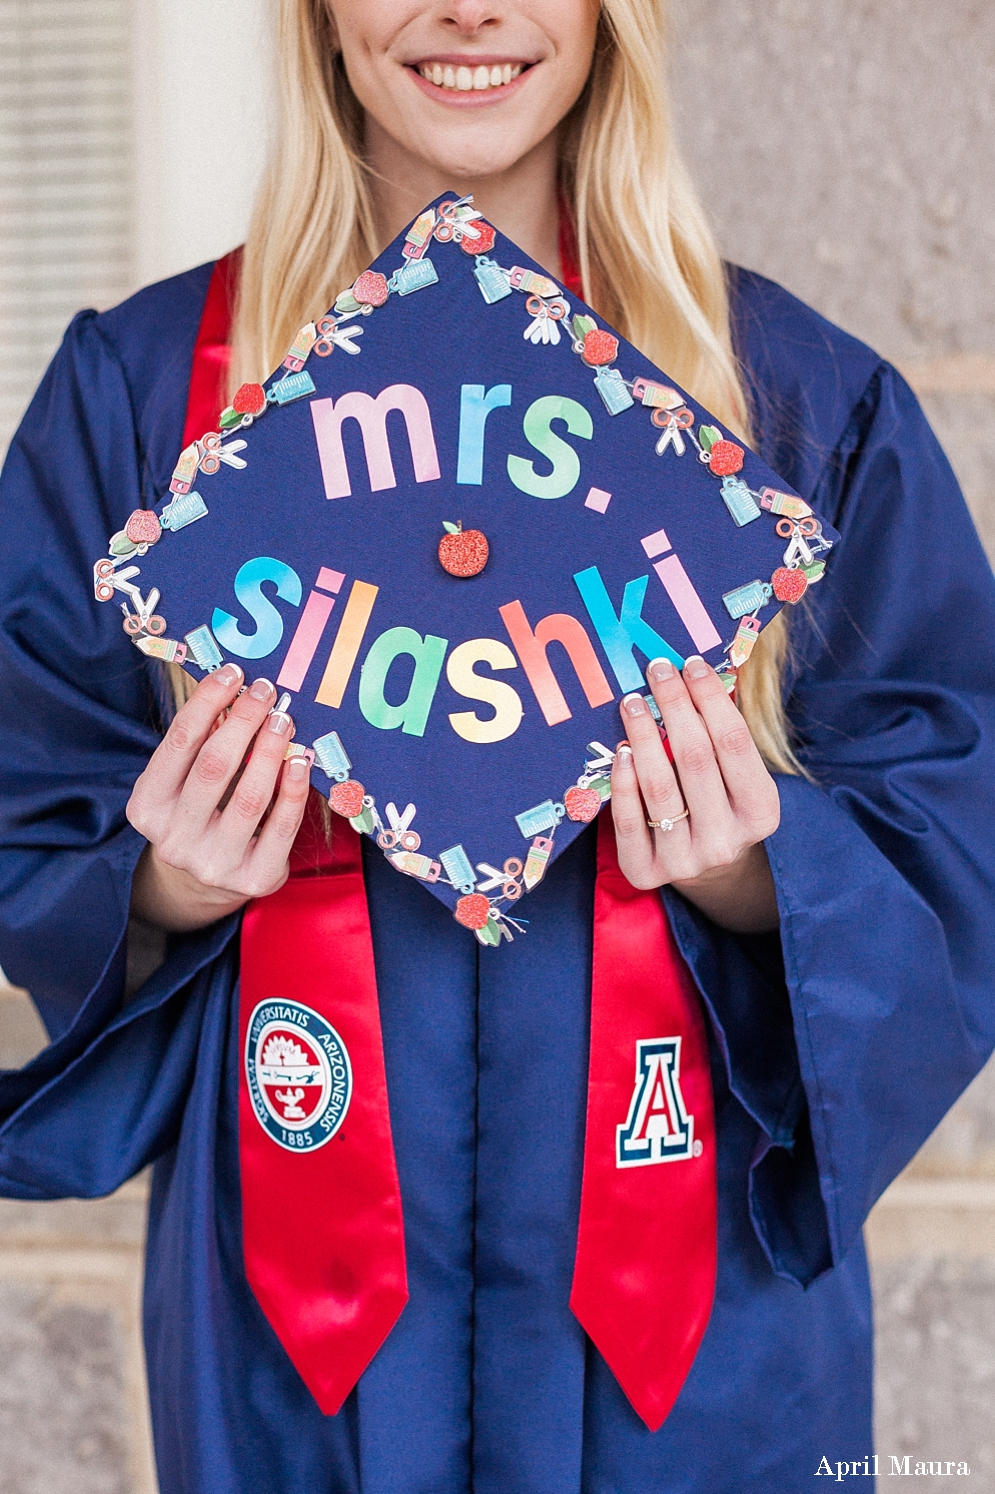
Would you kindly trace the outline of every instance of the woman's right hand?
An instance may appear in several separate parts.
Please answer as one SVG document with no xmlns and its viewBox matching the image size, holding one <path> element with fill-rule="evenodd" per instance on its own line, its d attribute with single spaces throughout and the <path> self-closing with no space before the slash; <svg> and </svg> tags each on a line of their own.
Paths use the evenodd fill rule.
<svg viewBox="0 0 995 1494">
<path fill-rule="evenodd" d="M 230 663 L 204 679 L 178 713 L 134 788 L 126 810 L 129 821 L 149 843 L 135 870 L 131 908 L 139 918 L 175 932 L 207 926 L 256 898 L 279 890 L 288 876 L 290 851 L 303 816 L 309 789 L 309 767 L 304 757 L 283 760 L 294 729 L 290 716 L 272 711 L 277 695 L 272 683 L 260 678 L 239 696 L 244 676 L 239 666 Z"/>
</svg>

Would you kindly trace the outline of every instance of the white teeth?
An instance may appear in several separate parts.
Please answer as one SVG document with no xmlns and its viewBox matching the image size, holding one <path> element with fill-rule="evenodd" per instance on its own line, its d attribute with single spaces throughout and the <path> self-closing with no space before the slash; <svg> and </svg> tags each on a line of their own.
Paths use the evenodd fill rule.
<svg viewBox="0 0 995 1494">
<path fill-rule="evenodd" d="M 480 65 L 473 69 L 463 65 L 456 68 L 450 65 L 424 64 L 418 68 L 421 76 L 436 86 L 459 91 L 481 91 L 506 85 L 519 76 L 522 70 L 522 64 L 493 65 L 489 68 L 485 65 Z"/>
</svg>

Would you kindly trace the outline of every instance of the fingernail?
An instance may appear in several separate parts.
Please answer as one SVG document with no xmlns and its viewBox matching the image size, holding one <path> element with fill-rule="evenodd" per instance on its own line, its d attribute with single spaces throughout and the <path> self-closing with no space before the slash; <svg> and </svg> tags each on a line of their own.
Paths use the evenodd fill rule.
<svg viewBox="0 0 995 1494">
<path fill-rule="evenodd" d="M 258 678 L 252 684 L 248 692 L 252 698 L 261 701 L 268 700 L 275 691 L 275 688 L 271 682 L 264 678 Z"/>
<path fill-rule="evenodd" d="M 269 730 L 274 733 L 282 736 L 288 733 L 292 725 L 292 720 L 290 716 L 283 712 L 272 712 L 267 720 L 267 725 Z"/>
<path fill-rule="evenodd" d="M 708 665 L 701 656 L 695 655 L 688 657 L 685 662 L 685 674 L 692 679 L 698 679 L 703 678 L 711 672 Z"/>
<path fill-rule="evenodd" d="M 623 698 L 622 707 L 625 712 L 632 717 L 636 717 L 647 713 L 647 706 L 641 695 L 637 694 L 632 694 Z"/>
<path fill-rule="evenodd" d="M 631 759 L 633 755 L 631 747 L 628 743 L 622 743 L 616 750 L 616 758 L 624 760 Z"/>
<path fill-rule="evenodd" d="M 297 756 L 290 759 L 285 766 L 285 770 L 293 780 L 297 781 L 307 776 L 309 769 L 307 759 L 302 756 Z"/>
<path fill-rule="evenodd" d="M 237 664 L 227 663 L 224 668 L 214 674 L 214 678 L 223 688 L 228 688 L 243 678 L 243 672 Z"/>
<path fill-rule="evenodd" d="M 650 662 L 647 672 L 648 678 L 654 682 L 661 683 L 673 677 L 676 672 L 673 664 L 668 658 L 658 658 Z"/>
</svg>

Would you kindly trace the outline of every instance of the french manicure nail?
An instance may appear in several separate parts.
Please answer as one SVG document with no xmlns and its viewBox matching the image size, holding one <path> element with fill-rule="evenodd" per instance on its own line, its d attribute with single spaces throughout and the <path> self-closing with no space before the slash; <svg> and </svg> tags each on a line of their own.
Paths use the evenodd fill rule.
<svg viewBox="0 0 995 1494">
<path fill-rule="evenodd" d="M 628 743 L 621 743 L 616 751 L 616 758 L 626 760 L 631 759 L 633 755 L 631 747 Z"/>
<path fill-rule="evenodd" d="M 667 658 L 662 658 L 651 660 L 647 672 L 648 676 L 653 682 L 661 683 L 673 677 L 676 671 L 672 662 Z"/>
<path fill-rule="evenodd" d="M 309 770 L 307 759 L 302 756 L 295 756 L 288 761 L 286 765 L 286 771 L 293 780 L 300 780 L 308 774 Z"/>
<path fill-rule="evenodd" d="M 628 715 L 634 717 L 647 713 L 647 706 L 641 695 L 637 694 L 632 694 L 625 697 L 622 702 L 623 708 Z"/>
<path fill-rule="evenodd" d="M 708 665 L 701 656 L 695 655 L 688 657 L 685 662 L 685 673 L 692 679 L 699 679 L 703 678 L 710 673 L 710 669 Z"/>
<path fill-rule="evenodd" d="M 255 680 L 252 684 L 249 690 L 249 695 L 254 699 L 260 701 L 268 700 L 275 691 L 275 688 L 271 682 L 262 677 Z"/>
<path fill-rule="evenodd" d="M 292 725 L 292 718 L 284 712 L 272 712 L 267 721 L 268 729 L 278 735 L 286 735 L 289 731 Z"/>
<path fill-rule="evenodd" d="M 243 678 L 243 672 L 237 664 L 227 663 L 224 668 L 216 672 L 214 678 L 223 688 L 228 688 Z"/>
</svg>

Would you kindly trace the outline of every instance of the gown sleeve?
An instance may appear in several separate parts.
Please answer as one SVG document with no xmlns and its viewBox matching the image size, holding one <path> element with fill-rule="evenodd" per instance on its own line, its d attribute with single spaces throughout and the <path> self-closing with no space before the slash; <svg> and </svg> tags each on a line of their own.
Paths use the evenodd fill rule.
<svg viewBox="0 0 995 1494">
<path fill-rule="evenodd" d="M 805 1286 L 848 1253 L 873 1203 L 913 1155 L 982 1065 L 995 1042 L 992 794 L 995 771 L 995 690 L 990 641 L 995 634 L 995 583 L 948 462 L 910 390 L 893 368 L 877 365 L 809 500 L 842 534 L 824 582 L 812 589 L 794 614 L 787 705 L 807 777 L 778 775 L 782 823 L 766 844 L 780 911 L 780 939 L 737 939 L 718 930 L 674 894 L 667 897 L 675 932 L 710 1007 L 731 1088 L 758 1124 L 759 1139 L 749 1182 L 753 1225 L 775 1271 Z"/>
<path fill-rule="evenodd" d="M 131 512 L 156 497 L 130 385 L 120 358 L 95 312 L 75 318 L 14 439 L 0 481 L 0 723 L 0 961 L 9 979 L 31 991 L 53 1042 L 26 1069 L 0 1075 L 0 1191 L 26 1197 L 107 1191 L 148 1159 L 158 1140 L 149 1134 L 140 1148 L 94 1162 L 73 1156 L 71 1115 L 24 1147 L 32 1104 L 51 1087 L 69 1078 L 122 1015 L 125 989 L 125 942 L 132 875 L 145 843 L 126 821 L 125 808 L 132 786 L 160 739 L 161 700 L 157 698 L 157 677 L 124 635 L 119 607 L 94 600 L 91 568 Z M 231 933 L 230 922 L 197 939 L 175 939 L 156 986 L 160 1003 L 180 989 Z M 108 1076 L 103 1125 L 105 1135 L 113 1082 Z"/>
</svg>

